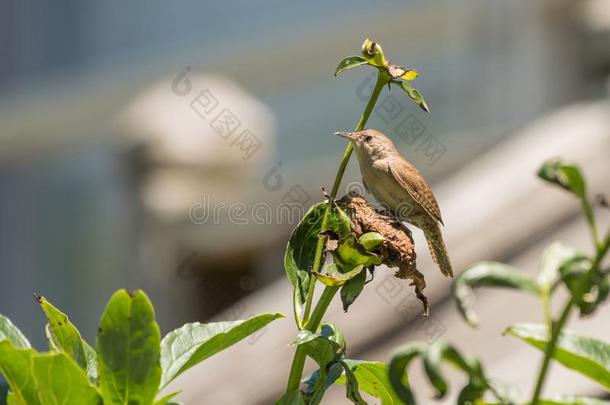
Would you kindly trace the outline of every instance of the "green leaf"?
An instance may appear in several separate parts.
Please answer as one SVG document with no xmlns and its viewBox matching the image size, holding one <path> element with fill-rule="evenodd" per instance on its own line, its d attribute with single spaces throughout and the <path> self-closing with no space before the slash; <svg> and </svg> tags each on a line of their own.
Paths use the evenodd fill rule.
<svg viewBox="0 0 610 405">
<path fill-rule="evenodd" d="M 6 400 L 6 404 L 9 405 L 21 405 L 16 398 L 16 397 L 13 393 L 9 391 Z"/>
<path fill-rule="evenodd" d="M 434 341 L 422 355 L 423 358 L 424 368 L 430 382 L 437 389 L 437 398 L 442 398 L 447 392 L 448 386 L 441 370 L 442 362 L 445 361 L 466 373 L 469 378 L 469 382 L 461 391 L 458 397 L 458 404 L 473 403 L 482 398 L 488 387 L 487 381 L 483 374 L 479 361 L 475 359 L 463 357 L 453 346 L 441 341 Z"/>
<path fill-rule="evenodd" d="M 336 254 L 342 264 L 347 268 L 352 268 L 359 265 L 366 267 L 381 264 L 381 258 L 375 254 L 365 251 L 363 247 L 358 242 L 352 234 L 341 240 L 337 249 L 336 250 Z"/>
<path fill-rule="evenodd" d="M 37 396 L 41 399 L 41 403 L 59 403 L 102 404 L 102 399 L 96 388 L 93 387 L 86 376 L 77 366 L 72 360 L 62 353 L 40 355 L 34 356 L 32 369 L 37 388 Z"/>
<path fill-rule="evenodd" d="M 437 392 L 437 398 L 443 398 L 448 390 L 448 386 L 441 371 L 441 365 L 444 355 L 444 350 L 446 349 L 446 345 L 440 344 L 433 344 L 422 355 L 423 359 L 424 369 L 430 382 Z"/>
<path fill-rule="evenodd" d="M 469 405 L 475 403 L 481 402 L 486 391 L 491 387 L 484 375 L 482 369 L 480 362 L 476 359 L 463 358 L 466 367 L 460 367 L 469 375 L 469 380 L 466 386 L 465 385 L 458 395 L 457 404 L 460 405 Z M 459 355 L 456 349 L 451 349 L 458 355 Z"/>
<path fill-rule="evenodd" d="M 452 286 L 453 294 L 460 312 L 464 319 L 472 326 L 478 325 L 478 318 L 473 309 L 474 299 L 473 288 L 482 286 L 510 288 L 517 289 L 537 294 L 539 289 L 533 279 L 528 275 L 518 270 L 511 266 L 496 262 L 481 262 L 466 269 L 457 276 Z"/>
<path fill-rule="evenodd" d="M 316 249 L 320 235 L 324 231 L 330 230 L 341 236 L 350 232 L 351 223 L 349 217 L 334 204 L 330 210 L 326 229 L 322 229 L 323 216 L 328 205 L 327 201 L 312 206 L 293 231 L 288 243 L 284 259 L 284 266 L 287 277 L 293 288 L 294 310 L 295 319 L 298 325 L 302 324 L 301 317 L 302 309 L 306 299 L 310 284 L 312 280 L 311 275 L 313 267 Z"/>
<path fill-rule="evenodd" d="M 384 363 L 373 361 L 368 361 L 344 359 L 343 361 L 349 368 L 352 372 L 358 384 L 358 388 L 376 398 L 380 399 L 382 405 L 394 405 L 402 404 L 400 399 L 391 386 L 388 374 L 388 368 Z M 339 384 L 346 384 L 346 375 L 344 374 L 335 382 Z M 404 376 L 401 383 L 406 383 Z"/>
<path fill-rule="evenodd" d="M 346 70 L 359 66 L 367 64 L 366 59 L 360 56 L 348 56 L 343 59 L 338 65 L 333 76 L 337 77 L 341 73 Z"/>
<path fill-rule="evenodd" d="M 594 338 L 580 336 L 564 329 L 560 334 L 554 356 L 555 359 L 566 367 L 578 372 L 592 379 L 600 384 L 608 390 L 610 390 L 610 345 L 604 342 Z M 549 338 L 546 325 L 538 324 L 517 324 L 507 329 L 505 333 L 517 337 L 544 352 Z"/>
<path fill-rule="evenodd" d="M 373 250 L 379 246 L 385 240 L 383 236 L 376 232 L 368 232 L 361 235 L 358 240 L 361 245 L 367 250 L 369 251 Z"/>
<path fill-rule="evenodd" d="M 282 396 L 274 405 L 306 405 L 305 398 L 300 390 L 295 390 L 287 393 Z"/>
<path fill-rule="evenodd" d="M 602 273 L 591 273 L 592 261 L 588 257 L 582 256 L 576 256 L 562 264 L 559 270 L 562 279 L 574 299 L 577 306 L 579 307 L 581 316 L 589 315 L 607 298 L 610 288 L 610 283 L 606 274 Z"/>
<path fill-rule="evenodd" d="M 415 101 L 420 108 L 426 112 L 430 112 L 429 106 L 427 104 L 423 96 L 420 91 L 414 88 L 407 82 L 401 81 L 399 83 L 401 87 L 408 95 L 411 99 Z"/>
<path fill-rule="evenodd" d="M 302 348 L 307 355 L 317 362 L 324 377 L 324 371 L 329 363 L 336 359 L 339 355 L 343 353 L 345 349 L 345 341 L 343 336 L 336 326 L 330 323 L 326 323 L 321 326 L 319 333 L 314 333 L 307 330 L 300 331 L 294 343 Z"/>
<path fill-rule="evenodd" d="M 131 294 L 124 290 L 119 290 L 111 298 L 105 310 L 101 320 L 97 338 L 97 344 L 100 387 L 105 403 L 123 404 L 127 403 L 148 404 L 152 403 L 157 393 L 161 377 L 160 356 L 160 335 L 159 328 L 156 322 L 153 306 L 144 292 L 137 290 Z"/>
<path fill-rule="evenodd" d="M 408 366 L 412 360 L 419 356 L 423 358 L 424 368 L 430 382 L 436 389 L 438 398 L 442 398 L 446 394 L 448 387 L 441 370 L 442 361 L 449 363 L 463 372 L 468 376 L 468 382 L 459 393 L 457 401 L 458 405 L 477 403 L 482 399 L 486 391 L 494 389 L 484 374 L 480 362 L 476 359 L 462 356 L 456 348 L 442 341 L 436 341 L 429 346 L 422 343 L 413 343 L 402 348 L 392 359 L 389 373 L 392 386 L 402 400 L 410 405 L 415 403 L 414 396 L 407 384 L 400 380 L 405 373 Z"/>
<path fill-rule="evenodd" d="M 359 265 L 347 272 L 342 272 L 340 267 L 335 263 L 330 263 L 324 266 L 323 273 L 314 272 L 316 278 L 324 284 L 328 286 L 340 286 L 359 275 L 361 273 L 366 273 L 362 265 Z"/>
<path fill-rule="evenodd" d="M 538 175 L 541 179 L 561 187 L 573 193 L 581 199 L 586 198 L 586 188 L 585 181 L 578 167 L 574 165 L 570 165 L 563 163 L 561 160 L 553 159 L 544 163 L 538 171 Z"/>
<path fill-rule="evenodd" d="M 258 315 L 248 319 L 228 322 L 217 322 L 204 324 L 200 323 L 189 323 L 167 334 L 161 342 L 161 365 L 163 372 L 161 380 L 161 387 L 165 386 L 176 377 L 193 366 L 219 352 L 231 346 L 263 328 L 273 320 L 284 317 L 281 313 Z"/>
<path fill-rule="evenodd" d="M 339 362 L 345 350 L 345 341 L 341 332 L 333 324 L 327 323 L 321 326 L 319 333 L 313 333 L 307 330 L 303 330 L 298 334 L 294 344 L 298 345 L 304 351 L 306 355 L 314 359 L 319 366 L 319 370 L 311 375 L 307 382 L 308 388 L 308 405 L 315 405 L 320 403 L 328 387 L 334 383 L 336 379 L 340 377 L 343 372 L 343 367 Z"/>
<path fill-rule="evenodd" d="M 63 403 L 68 404 L 101 404 L 102 400 L 95 387 L 91 385 L 84 372 L 77 366 L 73 360 L 63 353 L 51 353 L 39 354 L 31 349 L 17 349 L 8 341 L 1 341 L 0 346 L 0 371 L 7 380 L 12 393 L 12 399 L 9 399 L 9 403 L 24 405 L 42 405 Z"/>
<path fill-rule="evenodd" d="M 97 354 L 93 348 L 85 341 L 82 341 L 86 362 L 86 368 L 84 368 L 89 378 L 92 382 L 97 383 L 98 376 L 97 361 Z M 49 349 L 52 351 L 56 351 L 61 352 L 63 351 L 56 339 L 52 334 L 49 323 L 45 324 L 45 335 L 49 344 Z"/>
<path fill-rule="evenodd" d="M 388 372 L 390 383 L 394 391 L 401 400 L 408 405 L 415 405 L 416 403 L 412 392 L 406 379 L 407 373 L 406 369 L 407 369 L 411 361 L 417 357 L 422 355 L 426 352 L 427 347 L 424 343 L 414 342 L 415 343 L 408 344 L 399 349 L 396 354 L 392 357 L 389 367 L 389 372 Z"/>
<path fill-rule="evenodd" d="M 353 403 L 357 405 L 367 405 L 366 401 L 362 397 L 359 391 L 359 386 L 358 381 L 355 375 L 352 371 L 349 365 L 343 361 L 339 362 L 343 365 L 344 370 L 344 374 L 346 382 L 346 395 L 349 400 Z"/>
<path fill-rule="evenodd" d="M 48 321 L 45 330 L 51 349 L 62 352 L 70 357 L 83 369 L 87 371 L 89 378 L 95 381 L 97 378 L 97 370 L 96 353 L 82 338 L 78 330 L 69 320 L 65 314 L 48 302 L 47 298 L 37 295 L 34 296 L 40 305 Z"/>
<path fill-rule="evenodd" d="M 317 244 L 321 230 L 322 220 L 327 203 L 319 203 L 311 208 L 293 231 L 289 240 L 286 251 L 284 261 L 284 265 L 287 277 L 293 288 L 295 312 L 296 323 L 301 325 L 300 316 L 303 304 L 304 305 L 311 280 L 311 275 Z"/>
<path fill-rule="evenodd" d="M 36 382 L 32 376 L 33 371 L 31 366 L 33 357 L 37 353 L 32 349 L 19 349 L 15 347 L 7 340 L 0 341 L 0 373 L 6 380 L 14 396 L 14 402 L 20 404 L 26 405 L 31 404 L 38 404 L 39 402 L 36 396 Z"/>
<path fill-rule="evenodd" d="M 558 242 L 556 242 L 549 246 L 544 253 L 541 260 L 536 281 L 542 294 L 549 294 L 556 284 L 560 277 L 559 274 L 559 268 L 564 262 L 576 256 L 577 252 L 572 248 Z"/>
<path fill-rule="evenodd" d="M 0 314 L 0 341 L 7 340 L 15 347 L 20 349 L 24 349 L 31 348 L 31 345 L 27 339 L 22 333 L 10 320 L 10 319 Z"/>
<path fill-rule="evenodd" d="M 589 226 L 592 230 L 594 239 L 597 239 L 596 232 L 596 226 L 593 209 L 587 197 L 586 183 L 578 166 L 565 163 L 558 159 L 551 159 L 542 165 L 538 172 L 538 176 L 544 180 L 560 187 L 572 193 L 580 199 L 581 205 Z"/>
<path fill-rule="evenodd" d="M 327 372 L 326 368 L 322 368 L 315 373 L 314 374 L 309 382 L 310 385 L 313 384 L 313 390 L 309 393 L 307 403 L 309 405 L 319 405 L 326 391 L 342 374 L 344 370 L 342 364 L 338 362 L 334 362 L 329 365 Z"/>
<path fill-rule="evenodd" d="M 351 234 L 351 219 L 337 204 L 333 204 L 329 215 L 328 224 L 326 228 L 321 231 L 330 231 L 335 233 L 342 238 L 346 236 Z"/>
<path fill-rule="evenodd" d="M 176 391 L 178 392 L 173 392 L 162 397 L 154 402 L 154 405 L 167 405 L 172 403 L 173 402 L 169 402 L 180 392 Z"/>
<path fill-rule="evenodd" d="M 354 277 L 346 282 L 342 287 L 340 293 L 344 311 L 347 312 L 348 308 L 353 304 L 362 291 L 366 282 L 366 277 L 367 271 L 364 269 Z"/>
<path fill-rule="evenodd" d="M 367 38 L 362 45 L 361 50 L 362 55 L 370 65 L 377 67 L 384 67 L 389 64 L 385 58 L 383 50 L 379 44 Z"/>
<path fill-rule="evenodd" d="M 345 339 L 341 331 L 333 324 L 329 322 L 324 322 L 320 327 L 317 333 L 314 333 L 306 329 L 301 330 L 293 343 L 295 345 L 300 345 L 311 341 L 317 338 L 327 339 L 333 342 L 337 345 L 336 351 L 338 351 L 345 348 Z"/>
<path fill-rule="evenodd" d="M 98 376 L 97 353 L 87 342 L 83 340 L 86 361 L 87 363 L 86 374 L 93 382 L 97 383 Z"/>
</svg>

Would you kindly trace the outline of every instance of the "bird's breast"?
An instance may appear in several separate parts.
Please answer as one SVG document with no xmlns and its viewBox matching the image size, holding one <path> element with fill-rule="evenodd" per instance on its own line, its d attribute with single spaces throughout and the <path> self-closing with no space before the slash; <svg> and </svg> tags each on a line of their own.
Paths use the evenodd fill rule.
<svg viewBox="0 0 610 405">
<path fill-rule="evenodd" d="M 387 206 L 392 212 L 396 212 L 402 206 L 413 206 L 414 202 L 407 191 L 395 180 L 388 167 L 387 163 L 378 161 L 369 165 L 365 168 L 361 167 L 361 172 L 366 185 L 377 201 Z"/>
</svg>

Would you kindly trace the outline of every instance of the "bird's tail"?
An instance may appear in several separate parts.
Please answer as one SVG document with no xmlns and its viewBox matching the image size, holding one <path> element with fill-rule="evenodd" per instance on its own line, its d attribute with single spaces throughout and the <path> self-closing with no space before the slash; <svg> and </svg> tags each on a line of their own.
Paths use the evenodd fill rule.
<svg viewBox="0 0 610 405">
<path fill-rule="evenodd" d="M 442 273 L 446 276 L 453 277 L 452 265 L 451 264 L 446 247 L 443 240 L 440 228 L 437 222 L 426 226 L 423 230 L 429 246 L 430 253 L 433 259 L 438 265 Z"/>
</svg>

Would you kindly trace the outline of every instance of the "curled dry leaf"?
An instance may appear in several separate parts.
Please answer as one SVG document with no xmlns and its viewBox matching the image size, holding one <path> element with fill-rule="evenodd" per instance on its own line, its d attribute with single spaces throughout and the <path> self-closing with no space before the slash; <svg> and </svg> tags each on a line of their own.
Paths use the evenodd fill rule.
<svg viewBox="0 0 610 405">
<path fill-rule="evenodd" d="M 416 297 L 424 304 L 424 315 L 428 316 L 429 310 L 427 297 L 422 293 L 426 286 L 424 275 L 417 270 L 415 247 L 410 230 L 396 218 L 392 215 L 376 211 L 364 198 L 356 193 L 350 193 L 337 201 L 338 206 L 346 211 L 350 218 L 352 231 L 357 238 L 366 233 L 375 232 L 383 236 L 384 240 L 377 248 L 381 263 L 391 267 L 399 268 L 394 275 L 398 278 L 411 280 L 411 285 L 415 286 Z"/>
<path fill-rule="evenodd" d="M 408 69 L 398 65 L 388 64 L 388 72 L 393 79 L 403 79 L 408 81 L 413 80 L 418 77 L 418 72 L 413 69 Z"/>
</svg>

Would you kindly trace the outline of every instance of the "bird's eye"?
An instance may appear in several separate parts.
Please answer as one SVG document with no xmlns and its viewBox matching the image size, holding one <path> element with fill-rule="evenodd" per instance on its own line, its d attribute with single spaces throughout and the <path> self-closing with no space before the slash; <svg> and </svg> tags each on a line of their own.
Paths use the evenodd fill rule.
<svg viewBox="0 0 610 405">
<path fill-rule="evenodd" d="M 365 137 L 365 142 L 370 142 L 372 140 L 372 136 L 369 135 Z"/>
</svg>

